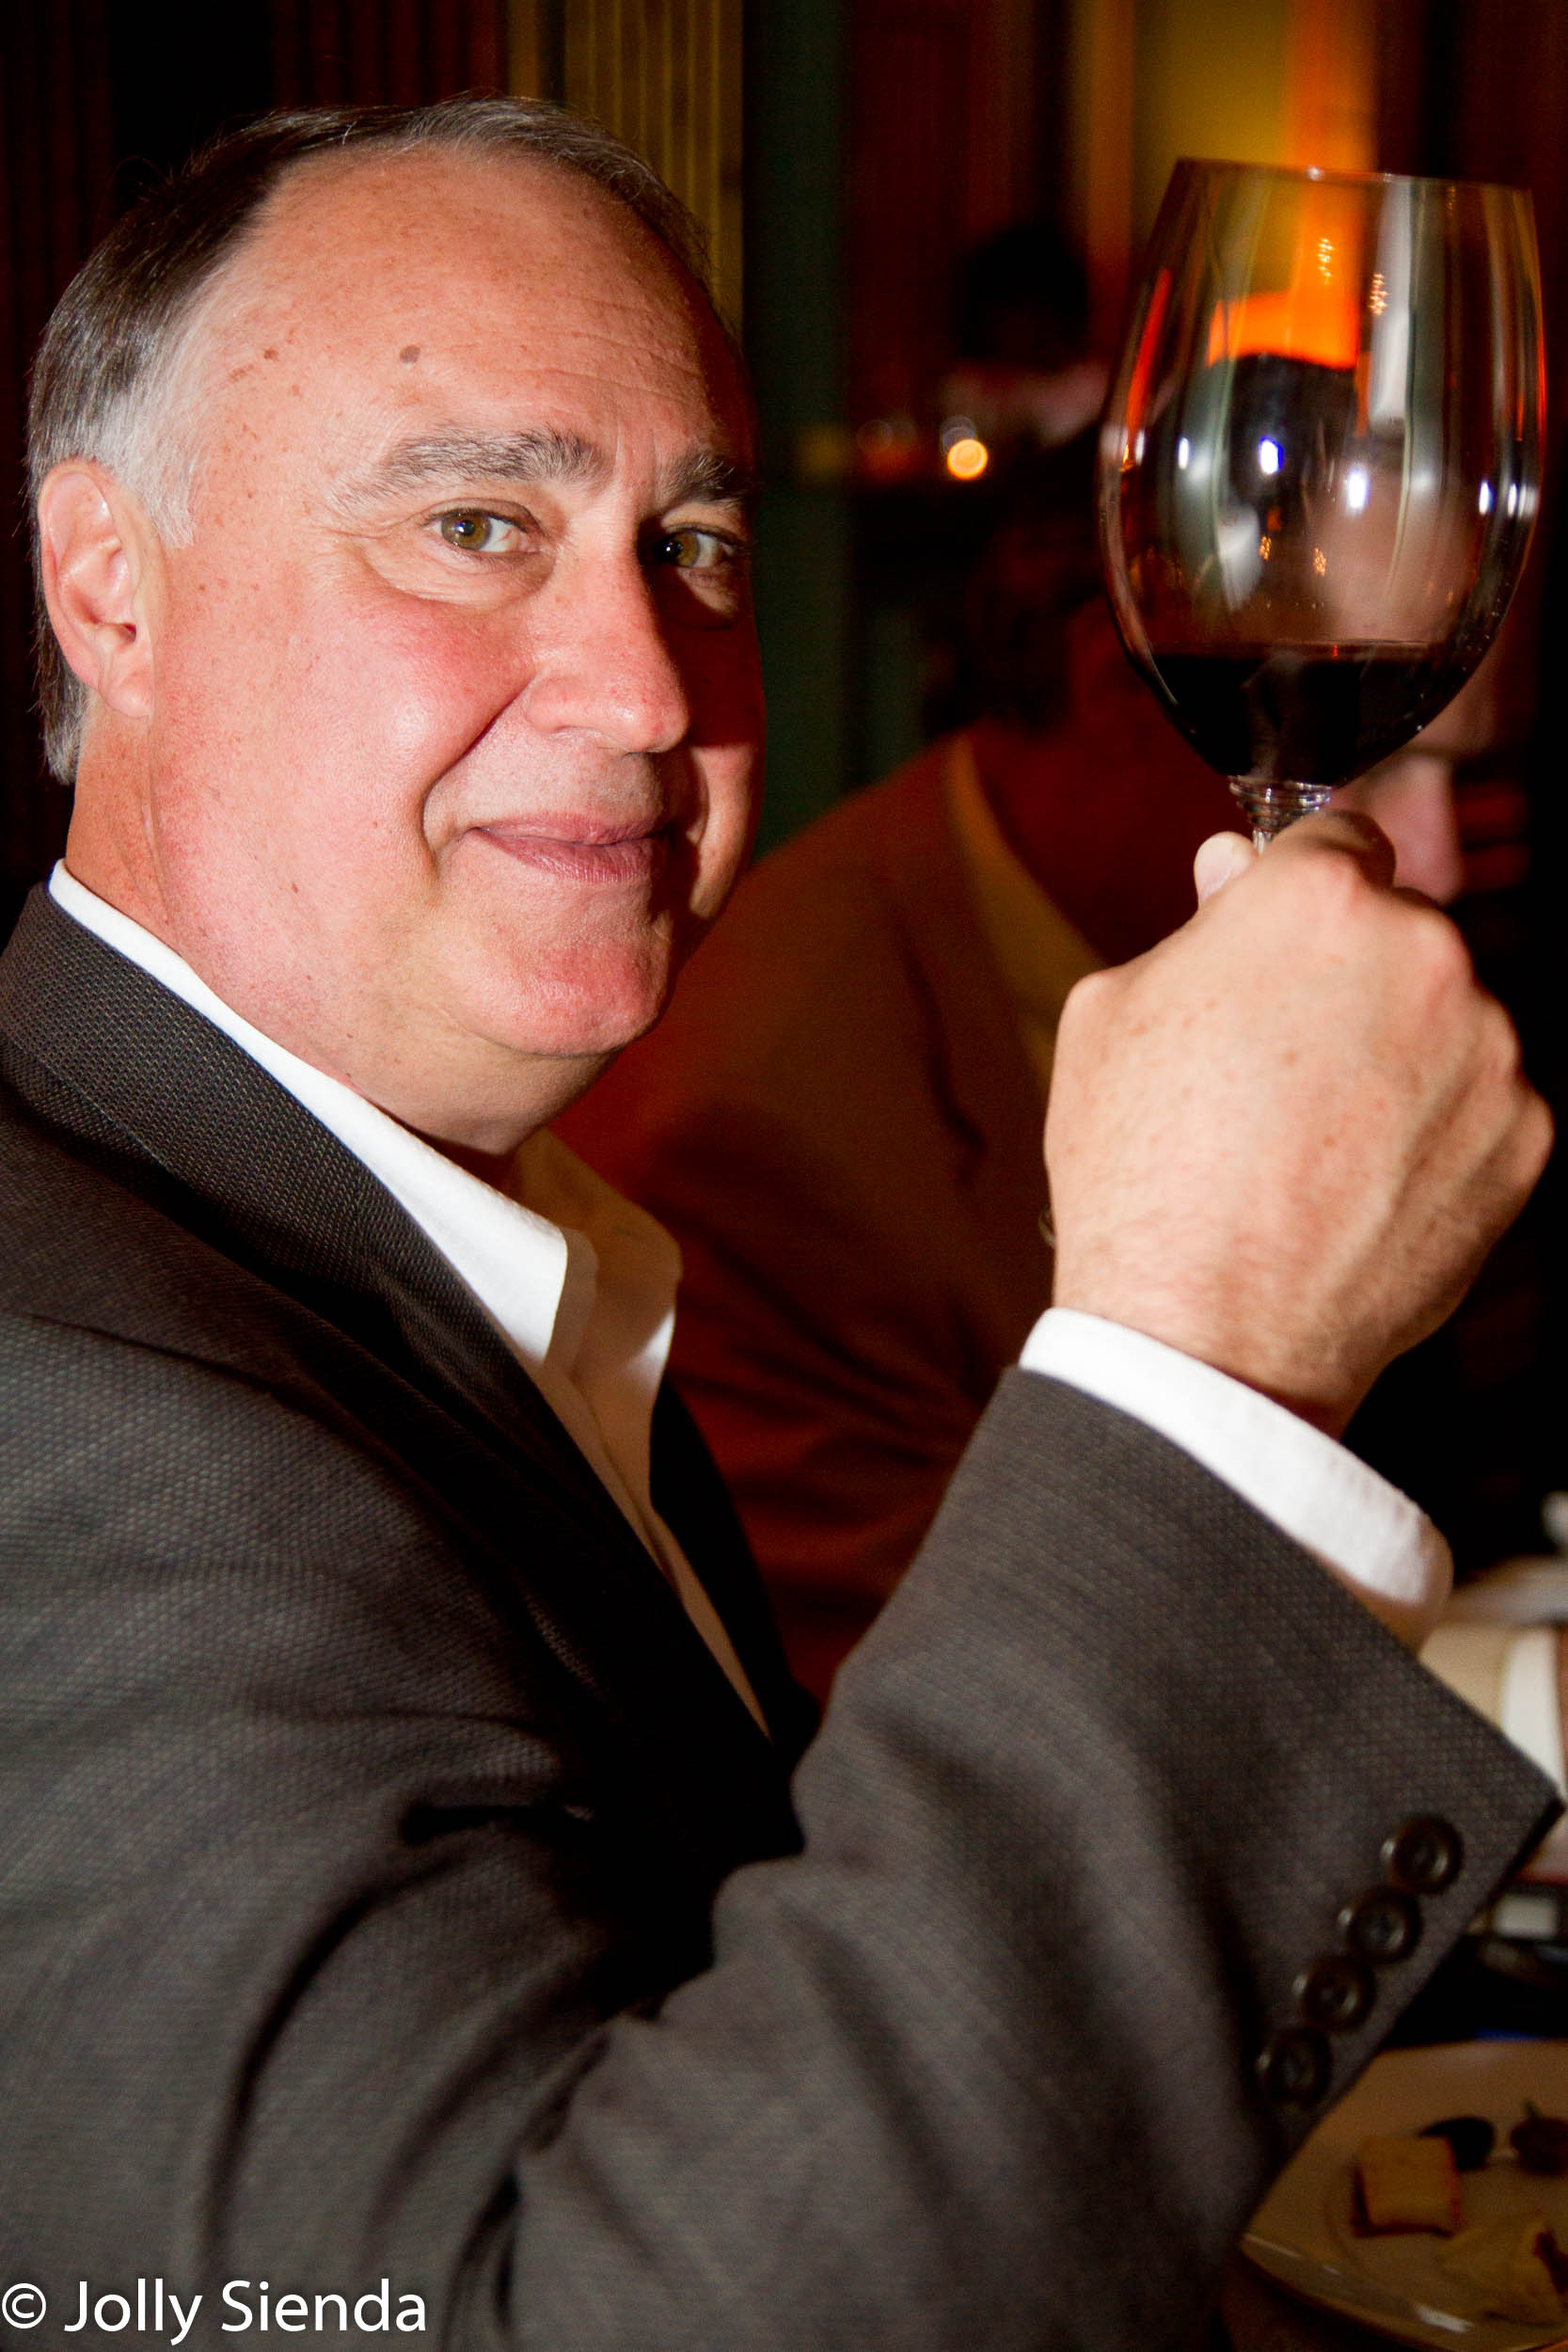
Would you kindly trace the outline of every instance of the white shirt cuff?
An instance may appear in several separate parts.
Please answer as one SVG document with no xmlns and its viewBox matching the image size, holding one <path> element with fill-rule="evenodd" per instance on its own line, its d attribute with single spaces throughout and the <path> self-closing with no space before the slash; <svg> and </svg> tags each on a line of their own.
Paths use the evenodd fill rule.
<svg viewBox="0 0 1568 2352">
<path fill-rule="evenodd" d="M 1452 1583 L 1452 1558 L 1445 1539 L 1418 1507 L 1334 1440 L 1269 1398 L 1201 1361 L 1135 1330 L 1075 1310 L 1052 1308 L 1037 1321 L 1020 1357 L 1022 1369 L 1059 1379 L 1141 1421 L 1195 1458 L 1320 1562 L 1406 1645 L 1418 1647 L 1436 1624 Z"/>
</svg>

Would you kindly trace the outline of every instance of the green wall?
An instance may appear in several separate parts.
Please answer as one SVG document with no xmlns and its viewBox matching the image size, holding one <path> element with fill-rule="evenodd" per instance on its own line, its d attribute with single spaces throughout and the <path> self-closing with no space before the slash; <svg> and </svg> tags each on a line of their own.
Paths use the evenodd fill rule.
<svg viewBox="0 0 1568 2352">
<path fill-rule="evenodd" d="M 846 786 L 850 542 L 847 501 L 835 488 L 804 486 L 796 477 L 795 450 L 800 433 L 841 421 L 844 404 L 843 209 L 846 80 L 844 0 L 749 0 L 746 12 L 745 250 L 746 342 L 764 426 L 764 492 L 758 519 L 757 599 L 768 704 L 768 780 L 760 847 L 780 841 L 840 798 Z"/>
</svg>

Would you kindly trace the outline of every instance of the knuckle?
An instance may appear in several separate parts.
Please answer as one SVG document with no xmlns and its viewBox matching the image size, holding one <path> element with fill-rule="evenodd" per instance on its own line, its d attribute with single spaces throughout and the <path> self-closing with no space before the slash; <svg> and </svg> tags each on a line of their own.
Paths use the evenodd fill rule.
<svg viewBox="0 0 1568 2352">
<path fill-rule="evenodd" d="M 1502 1008 L 1494 1004 L 1489 1007 L 1495 1064 L 1500 1077 L 1506 1082 L 1533 1094 L 1533 1089 L 1528 1089 L 1524 1076 L 1522 1048 L 1518 1033 L 1512 1020 Z"/>
<path fill-rule="evenodd" d="M 1448 1017 L 1479 1018 L 1484 1024 L 1495 1013 L 1507 1025 L 1506 1016 L 1478 982 L 1469 948 L 1454 924 L 1444 913 L 1425 901 L 1401 900 L 1400 914 L 1406 930 L 1401 952 L 1406 957 L 1409 978 L 1436 1011 Z"/>
<path fill-rule="evenodd" d="M 1074 983 L 1065 999 L 1058 1024 L 1058 1035 L 1070 1037 L 1108 1017 L 1119 987 L 1117 976 L 1113 968 L 1088 974 Z"/>
<path fill-rule="evenodd" d="M 1473 961 L 1464 937 L 1450 919 L 1437 908 L 1423 904 L 1411 906 L 1411 915 L 1420 925 L 1427 943 L 1427 950 L 1439 973 L 1458 984 L 1467 987 L 1476 986 Z"/>
<path fill-rule="evenodd" d="M 1440 970 L 1470 970 L 1470 958 L 1463 937 L 1449 916 L 1423 895 L 1401 890 L 1388 895 L 1408 940 L 1418 945 L 1420 953 Z"/>
<path fill-rule="evenodd" d="M 1330 848 L 1321 850 L 1301 871 L 1303 898 L 1300 912 L 1305 925 L 1332 950 L 1354 949 L 1361 944 L 1372 925 L 1386 921 L 1396 903 L 1389 890 L 1370 872 L 1364 860 L 1346 850 Z"/>
<path fill-rule="evenodd" d="M 1528 1089 L 1522 1121 L 1521 1150 L 1530 1171 L 1528 1181 L 1531 1186 L 1538 1180 L 1551 1155 L 1556 1140 L 1555 1120 L 1546 1104 L 1533 1089 Z"/>
<path fill-rule="evenodd" d="M 1307 870 L 1307 884 L 1324 913 L 1352 917 L 1358 914 L 1374 889 L 1360 860 L 1347 850 L 1334 850 L 1319 854 Z"/>
<path fill-rule="evenodd" d="M 1476 985 L 1476 992 L 1481 1060 L 1487 1076 L 1496 1084 L 1523 1097 L 1532 1092 L 1523 1075 L 1522 1048 L 1518 1033 L 1509 1013 L 1497 1000 Z"/>
</svg>

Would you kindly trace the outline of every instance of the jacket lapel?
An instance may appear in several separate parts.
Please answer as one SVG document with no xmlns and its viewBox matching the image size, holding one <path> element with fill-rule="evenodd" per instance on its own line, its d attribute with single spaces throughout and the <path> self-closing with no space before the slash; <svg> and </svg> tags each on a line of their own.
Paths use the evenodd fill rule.
<svg viewBox="0 0 1568 2352">
<path fill-rule="evenodd" d="M 310 1409 L 328 1412 L 346 1391 L 357 1420 L 386 1441 L 402 1469 L 424 1482 L 443 1511 L 483 1528 L 493 1549 L 527 1551 L 517 1589 L 557 1657 L 599 1695 L 641 1714 L 655 1696 L 662 1738 L 672 1707 L 727 1717 L 735 1737 L 762 1750 L 760 1736 L 671 1591 L 579 1451 L 439 1252 L 372 1173 L 230 1038 L 36 891 L 0 963 L 0 1037 L 7 1041 L 7 1075 L 29 1109 L 111 1180 L 235 1269 L 243 1294 L 228 1327 L 252 1357 L 267 1314 L 256 1293 L 282 1292 L 316 1327 L 317 1345 L 305 1351 Z M 210 1270 L 192 1274 L 166 1235 L 166 1278 L 141 1338 L 221 1359 L 228 1342 L 206 1313 L 182 1314 L 183 1294 L 211 1294 Z M 261 1374 L 275 1387 L 299 1375 L 302 1327 L 294 1318 Z M 119 1320 L 149 1317 L 147 1300 L 119 1302 Z"/>
</svg>

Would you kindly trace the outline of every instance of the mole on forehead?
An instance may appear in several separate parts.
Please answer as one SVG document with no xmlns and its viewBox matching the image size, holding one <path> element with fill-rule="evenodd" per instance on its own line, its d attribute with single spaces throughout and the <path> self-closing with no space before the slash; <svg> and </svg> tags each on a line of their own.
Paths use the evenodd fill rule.
<svg viewBox="0 0 1568 2352">
<path fill-rule="evenodd" d="M 436 293 L 449 302 L 451 270 L 492 275 L 526 294 L 530 283 L 544 295 L 564 276 L 578 286 L 585 271 L 600 299 L 622 278 L 615 294 L 627 310 L 661 310 L 673 291 L 686 309 L 680 266 L 632 208 L 582 174 L 547 158 L 515 152 L 475 152 L 432 148 L 316 153 L 293 164 L 261 206 L 230 275 L 261 299 L 306 312 L 341 299 L 345 288 L 361 296 L 386 273 L 406 294 Z"/>
<path fill-rule="evenodd" d="M 210 308 L 211 327 L 230 342 L 341 351 L 388 335 L 394 358 L 412 351 L 424 359 L 506 334 L 570 367 L 578 357 L 597 370 L 605 348 L 619 343 L 637 354 L 640 370 L 652 356 L 690 374 L 707 372 L 701 311 L 678 280 L 637 269 L 635 256 L 609 247 L 591 252 L 562 241 L 552 250 L 523 241 L 487 240 L 481 228 L 467 244 L 444 253 L 437 241 L 418 258 L 354 238 L 324 239 L 318 250 L 282 235 L 236 254 Z"/>
</svg>

